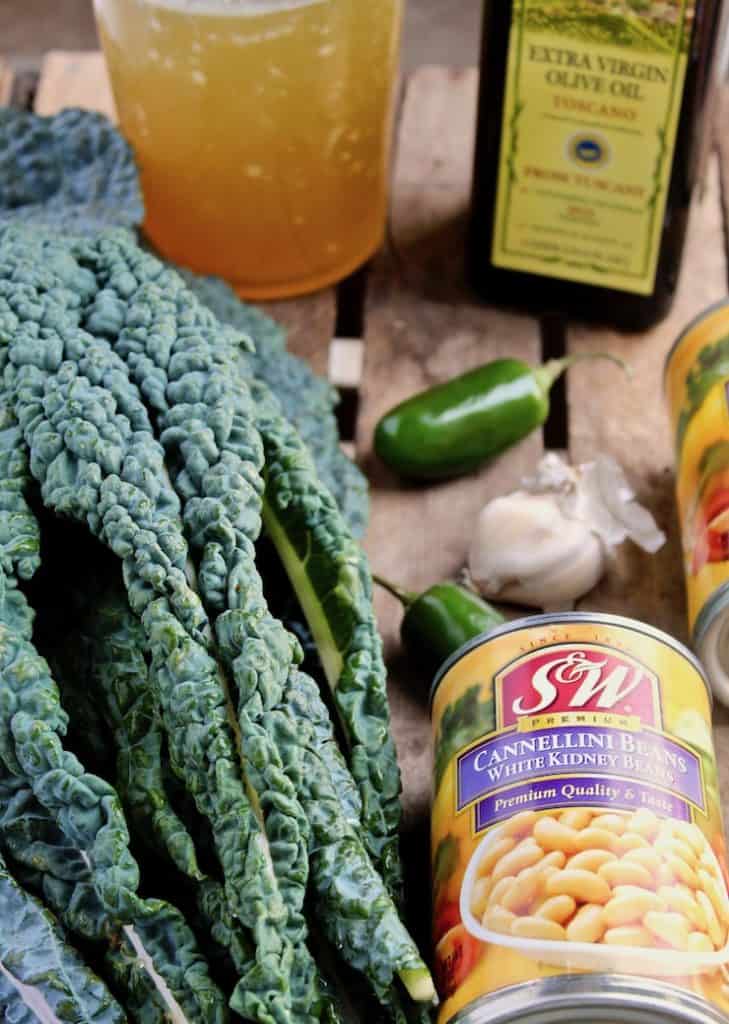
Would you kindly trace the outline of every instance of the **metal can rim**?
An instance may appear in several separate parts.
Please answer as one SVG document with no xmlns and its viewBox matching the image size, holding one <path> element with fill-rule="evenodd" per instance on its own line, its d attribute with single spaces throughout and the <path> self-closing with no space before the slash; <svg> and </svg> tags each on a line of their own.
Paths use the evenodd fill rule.
<svg viewBox="0 0 729 1024">
<path fill-rule="evenodd" d="M 436 673 L 429 693 L 429 710 L 433 711 L 432 706 L 438 687 L 451 668 L 469 652 L 493 639 L 522 629 L 560 623 L 582 623 L 589 622 L 611 626 L 622 626 L 656 639 L 670 647 L 687 660 L 697 672 L 705 685 L 711 707 L 713 707 L 713 692 L 706 672 L 697 656 L 684 644 L 663 630 L 633 618 L 608 613 L 567 611 L 560 613 L 549 613 L 531 616 L 525 616 L 512 620 L 479 635 L 466 642 L 447 659 Z M 729 601 L 729 585 L 726 592 Z"/>
<path fill-rule="evenodd" d="M 718 300 L 707 307 L 701 312 L 695 315 L 679 334 L 669 350 L 664 361 L 664 368 L 663 377 L 665 390 L 666 378 L 668 374 L 670 362 L 687 335 L 702 321 L 708 316 L 711 315 L 724 307 L 729 308 L 729 298 Z"/>
<path fill-rule="evenodd" d="M 694 625 L 692 633 L 692 643 L 696 646 L 700 643 L 717 614 L 729 605 L 729 580 L 715 590 L 703 605 Z"/>
<path fill-rule="evenodd" d="M 513 985 L 468 1005 L 452 1019 L 451 1024 L 477 1024 L 476 1014 L 481 1006 L 489 1013 L 488 1024 L 516 1024 L 530 1008 L 539 1013 L 560 1014 L 560 1023 L 584 1024 L 587 1013 L 604 1012 L 614 1016 L 622 1011 L 630 1011 L 652 1013 L 649 1023 L 672 1021 L 676 1024 L 716 1024 L 727 1019 L 715 1006 L 696 995 L 673 984 L 624 975 L 593 974 L 586 976 L 566 975 Z M 494 1006 L 496 996 L 513 1004 L 501 1008 Z M 663 1006 L 658 1003 L 661 995 L 670 996 L 670 1002 Z M 581 1017 L 573 1016 L 572 1011 L 577 1010 Z M 569 983 L 569 989 L 564 985 L 566 979 Z"/>
</svg>

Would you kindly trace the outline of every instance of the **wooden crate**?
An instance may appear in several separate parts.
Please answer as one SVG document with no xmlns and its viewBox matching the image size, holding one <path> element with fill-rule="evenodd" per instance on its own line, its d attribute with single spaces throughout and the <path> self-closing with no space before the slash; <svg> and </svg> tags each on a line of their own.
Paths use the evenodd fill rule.
<svg viewBox="0 0 729 1024">
<path fill-rule="evenodd" d="M 535 363 L 561 345 L 568 351 L 610 351 L 625 357 L 635 370 L 631 383 L 611 366 L 586 364 L 571 369 L 567 389 L 555 392 L 553 443 L 583 462 L 601 450 L 615 455 L 625 467 L 640 497 L 652 510 L 669 537 L 665 549 L 652 558 L 627 545 L 598 589 L 582 602 L 581 608 L 622 613 L 652 622 L 686 641 L 682 564 L 674 502 L 671 440 L 662 395 L 662 367 L 667 350 L 681 328 L 706 305 L 727 295 L 726 233 L 729 220 L 729 140 L 720 132 L 709 162 L 704 192 L 692 215 L 683 272 L 672 314 L 654 330 L 632 335 L 575 323 L 541 323 L 532 317 L 497 310 L 478 303 L 463 285 L 464 227 L 468 208 L 478 72 L 424 66 L 404 81 L 398 118 L 388 244 L 373 264 L 363 311 L 345 308 L 352 288 L 331 289 L 300 299 L 263 304 L 263 308 L 289 328 L 290 347 L 358 397 L 358 413 L 351 439 L 355 456 L 371 480 L 372 512 L 366 547 L 374 569 L 413 590 L 458 573 L 464 563 L 470 529 L 484 501 L 515 486 L 533 467 L 545 444 L 539 431 L 489 467 L 460 481 L 427 488 L 404 488 L 372 455 L 372 432 L 377 419 L 389 406 L 416 390 L 495 357 L 509 354 Z M 380 591 L 375 600 L 388 663 L 395 732 L 404 776 L 406 819 L 404 843 L 412 890 L 421 906 L 427 882 L 427 816 L 431 770 L 427 698 L 429 681 L 416 673 L 403 657 L 398 640 L 400 609 L 391 597 Z M 38 82 L 13 78 L 0 64 L 0 102 L 31 102 L 39 113 L 50 114 L 69 104 L 102 110 L 113 116 L 113 103 L 100 54 L 51 53 L 45 58 Z M 725 806 L 729 811 L 729 710 L 716 707 L 716 736 Z M 364 322 L 363 337 L 331 341 L 338 322 Z M 722 96 L 717 125 L 729 120 L 729 94 Z"/>
</svg>

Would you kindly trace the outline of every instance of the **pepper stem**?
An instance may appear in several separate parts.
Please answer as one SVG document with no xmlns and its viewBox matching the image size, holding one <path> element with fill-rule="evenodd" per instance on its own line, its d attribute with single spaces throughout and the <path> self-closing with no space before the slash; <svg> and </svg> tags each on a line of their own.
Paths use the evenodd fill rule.
<svg viewBox="0 0 729 1024">
<path fill-rule="evenodd" d="M 410 607 L 418 597 L 417 593 L 406 590 L 376 574 L 373 574 L 373 580 L 380 586 L 401 602 L 405 608 Z"/>
<path fill-rule="evenodd" d="M 533 372 L 539 388 L 545 399 L 556 380 L 570 367 L 577 362 L 586 360 L 601 359 L 610 361 L 624 370 L 628 377 L 632 377 L 632 371 L 629 365 L 622 359 L 609 353 L 578 353 L 557 359 L 550 360 L 540 366 L 535 368 Z"/>
</svg>

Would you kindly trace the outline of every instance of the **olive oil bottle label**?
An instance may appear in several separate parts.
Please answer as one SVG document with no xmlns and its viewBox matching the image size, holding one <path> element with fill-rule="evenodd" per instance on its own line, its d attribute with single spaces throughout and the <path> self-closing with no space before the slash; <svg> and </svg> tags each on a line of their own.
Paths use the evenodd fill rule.
<svg viewBox="0 0 729 1024">
<path fill-rule="evenodd" d="M 492 256 L 495 266 L 642 294 L 653 292 L 661 234 L 695 10 L 695 0 L 522 0 L 513 0 Z"/>
</svg>

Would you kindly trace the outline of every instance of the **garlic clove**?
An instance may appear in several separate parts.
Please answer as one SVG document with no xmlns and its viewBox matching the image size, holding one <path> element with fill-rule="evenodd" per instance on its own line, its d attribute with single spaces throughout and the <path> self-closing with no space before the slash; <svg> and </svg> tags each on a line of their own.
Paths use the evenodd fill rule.
<svg viewBox="0 0 729 1024">
<path fill-rule="evenodd" d="M 504 587 L 499 595 L 502 600 L 550 611 L 567 610 L 573 608 L 576 601 L 595 587 L 605 573 L 605 554 L 602 544 L 594 534 L 589 534 L 580 550 L 564 560 L 563 564 L 550 571 L 515 582 Z"/>
<path fill-rule="evenodd" d="M 487 503 L 479 517 L 469 555 L 469 570 L 475 584 L 484 596 L 540 607 L 565 607 L 593 587 L 604 571 L 604 551 L 601 542 L 584 522 L 563 515 L 557 495 L 518 491 Z"/>
<path fill-rule="evenodd" d="M 518 491 L 511 494 L 493 499 L 482 510 L 477 521 L 469 558 L 469 566 L 474 577 L 489 577 L 497 585 L 505 581 L 549 570 L 560 562 L 564 554 L 566 541 L 577 549 L 585 534 L 585 527 L 578 522 L 565 533 L 565 519 L 553 495 L 536 495 Z"/>
</svg>

